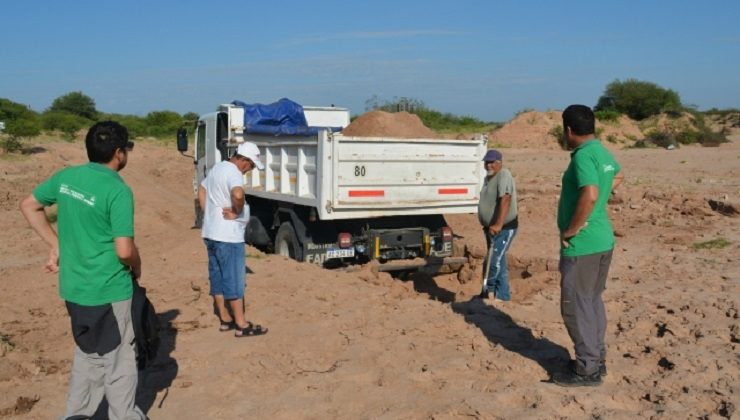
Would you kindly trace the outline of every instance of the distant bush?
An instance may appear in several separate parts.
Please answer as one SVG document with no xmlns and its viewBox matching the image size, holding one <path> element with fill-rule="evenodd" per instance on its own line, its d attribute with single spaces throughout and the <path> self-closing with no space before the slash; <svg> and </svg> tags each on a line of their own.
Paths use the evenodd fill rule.
<svg viewBox="0 0 740 420">
<path fill-rule="evenodd" d="M 129 132 L 129 136 L 133 139 L 147 135 L 147 126 L 144 118 L 136 115 L 112 114 L 100 114 L 100 120 L 108 120 L 117 122 L 125 126 Z"/>
<path fill-rule="evenodd" d="M 150 113 L 143 117 L 134 115 L 114 114 L 102 114 L 100 119 L 112 120 L 120 123 L 128 129 L 129 134 L 132 138 L 143 137 L 154 137 L 160 139 L 174 139 L 179 128 L 184 126 L 188 131 L 189 135 L 192 136 L 194 124 L 198 117 L 194 112 L 187 113 L 182 116 L 176 112 L 172 111 L 155 111 Z"/>
<path fill-rule="evenodd" d="M 388 112 L 398 112 L 405 111 L 417 115 L 426 126 L 437 131 L 451 131 L 455 132 L 468 131 L 482 131 L 497 126 L 495 122 L 485 122 L 472 116 L 460 116 L 449 113 L 445 113 L 428 108 L 423 101 L 413 98 L 402 97 L 391 100 L 382 100 L 376 94 L 365 102 L 366 111 L 376 110 L 380 110 Z"/>
<path fill-rule="evenodd" d="M 68 140 L 73 140 L 76 134 L 79 130 L 84 129 L 92 125 L 92 121 L 79 115 L 58 111 L 49 111 L 41 115 L 42 126 L 44 130 L 51 131 L 57 130 L 62 132 L 65 139 Z"/>
<path fill-rule="evenodd" d="M 5 132 L 8 136 L 2 140 L 2 148 L 7 152 L 15 152 L 22 149 L 22 144 L 21 140 L 24 138 L 34 137 L 40 134 L 41 128 L 38 117 L 34 116 L 31 118 L 17 119 L 9 121 L 6 124 Z"/>
<path fill-rule="evenodd" d="M 677 141 L 681 144 L 695 144 L 697 143 L 709 147 L 718 146 L 722 143 L 728 142 L 727 138 L 724 134 L 712 131 L 706 128 L 699 130 L 685 130 L 678 132 L 675 136 Z"/>
<path fill-rule="evenodd" d="M 548 134 L 554 137 L 562 149 L 567 149 L 567 140 L 565 139 L 564 132 L 562 125 L 557 125 L 550 129 L 548 133 Z"/>
<path fill-rule="evenodd" d="M 4 98 L 0 98 L 0 121 L 7 122 L 20 119 L 34 119 L 38 114 L 27 106 Z"/>
<path fill-rule="evenodd" d="M 704 112 L 704 114 L 709 115 L 715 115 L 724 116 L 732 114 L 738 114 L 740 113 L 740 109 L 735 108 L 721 109 L 716 108 L 712 108 Z"/>
<path fill-rule="evenodd" d="M 599 98 L 595 111 L 615 111 L 623 113 L 636 120 L 640 120 L 667 111 L 671 112 L 684 110 L 678 92 L 663 88 L 654 83 L 633 79 L 629 79 L 624 81 L 616 80 L 607 85 L 604 94 Z"/>
<path fill-rule="evenodd" d="M 177 131 L 183 124 L 183 119 L 177 112 L 169 111 L 154 111 L 149 113 L 144 117 L 144 121 L 147 127 L 147 135 L 158 138 L 169 137 L 173 137 Z"/>
<path fill-rule="evenodd" d="M 670 133 L 663 131 L 651 131 L 646 137 L 645 141 L 649 142 L 656 146 L 667 148 L 673 146 L 674 148 L 677 144 L 677 139 Z"/>
<path fill-rule="evenodd" d="M 96 108 L 95 101 L 90 97 L 79 91 L 77 92 L 70 92 L 55 99 L 48 111 L 53 112 L 62 112 L 77 115 L 92 121 L 97 120 L 98 116 L 98 112 Z"/>
<path fill-rule="evenodd" d="M 515 113 L 515 117 L 526 113 L 535 111 L 535 109 L 531 108 L 523 108 Z"/>
<path fill-rule="evenodd" d="M 2 139 L 0 146 L 7 152 L 12 152 L 19 151 L 22 147 L 21 139 L 36 136 L 40 133 L 41 127 L 39 121 L 38 114 L 27 106 L 4 98 L 0 98 L 0 121 L 5 122 L 5 128 L 3 132 L 7 135 Z"/>
<path fill-rule="evenodd" d="M 595 117 L 598 121 L 608 123 L 613 123 L 617 122 L 622 114 L 614 110 L 599 110 L 594 112 Z"/>
</svg>

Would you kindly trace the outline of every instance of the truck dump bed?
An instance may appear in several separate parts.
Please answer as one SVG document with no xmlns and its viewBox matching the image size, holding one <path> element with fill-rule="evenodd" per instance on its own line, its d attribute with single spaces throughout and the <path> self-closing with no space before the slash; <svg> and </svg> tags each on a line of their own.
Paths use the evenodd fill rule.
<svg viewBox="0 0 740 420">
<path fill-rule="evenodd" d="M 403 215 L 465 213 L 476 213 L 484 171 L 481 161 L 486 145 L 485 139 L 469 140 L 410 139 L 371 137 L 351 137 L 323 130 L 315 136 L 303 137 L 279 137 L 244 134 L 238 137 L 257 144 L 262 154 L 266 170 L 249 172 L 245 177 L 246 194 L 316 208 L 320 220 L 351 219 Z"/>
</svg>

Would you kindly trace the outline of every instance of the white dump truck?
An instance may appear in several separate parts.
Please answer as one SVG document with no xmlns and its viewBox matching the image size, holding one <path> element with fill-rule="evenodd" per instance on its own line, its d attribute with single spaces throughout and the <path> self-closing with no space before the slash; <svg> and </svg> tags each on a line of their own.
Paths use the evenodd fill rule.
<svg viewBox="0 0 740 420">
<path fill-rule="evenodd" d="M 484 138 L 469 140 L 417 139 L 345 136 L 339 131 L 350 123 L 348 109 L 332 107 L 302 107 L 306 123 L 314 130 L 288 135 L 253 133 L 245 119 L 248 105 L 235 102 L 218 106 L 216 112 L 200 116 L 195 126 L 194 179 L 196 225 L 200 224 L 201 215 L 197 200 L 197 187 L 215 163 L 230 157 L 240 142 L 249 141 L 258 145 L 265 170 L 255 170 L 245 175 L 244 187 L 250 214 L 245 236 L 245 243 L 302 261 L 323 264 L 377 260 L 381 262 L 403 259 L 449 262 L 453 252 L 453 233 L 445 221 L 443 214 L 476 212 L 484 171 L 481 161 L 486 146 Z M 187 151 L 187 134 L 182 129 L 178 134 L 178 151 Z"/>
</svg>

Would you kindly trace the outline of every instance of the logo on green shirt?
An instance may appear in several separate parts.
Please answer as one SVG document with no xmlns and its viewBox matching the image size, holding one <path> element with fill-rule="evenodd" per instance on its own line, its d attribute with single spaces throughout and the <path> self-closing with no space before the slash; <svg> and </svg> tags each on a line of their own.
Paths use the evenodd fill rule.
<svg viewBox="0 0 740 420">
<path fill-rule="evenodd" d="M 68 185 L 69 184 L 62 183 L 59 189 L 59 193 L 66 195 L 74 199 L 84 203 L 91 207 L 95 206 L 96 197 L 88 193 L 76 190 Z"/>
</svg>

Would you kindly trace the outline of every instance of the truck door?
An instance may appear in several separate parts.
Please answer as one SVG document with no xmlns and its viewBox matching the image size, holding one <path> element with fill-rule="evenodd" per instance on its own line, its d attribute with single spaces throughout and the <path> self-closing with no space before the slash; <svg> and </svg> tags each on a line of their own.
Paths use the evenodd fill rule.
<svg viewBox="0 0 740 420">
<path fill-rule="evenodd" d="M 194 188 L 197 189 L 201 182 L 205 177 L 207 172 L 206 165 L 206 122 L 201 120 L 197 124 L 195 136 L 195 167 Z"/>
<path fill-rule="evenodd" d="M 216 114 L 209 114 L 200 119 L 196 128 L 196 151 L 195 155 L 196 177 L 195 175 L 196 188 L 206 176 L 211 167 L 221 160 L 221 155 L 216 146 Z"/>
</svg>

